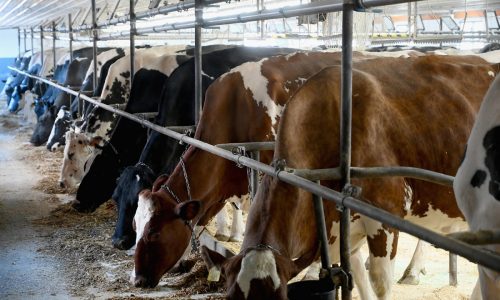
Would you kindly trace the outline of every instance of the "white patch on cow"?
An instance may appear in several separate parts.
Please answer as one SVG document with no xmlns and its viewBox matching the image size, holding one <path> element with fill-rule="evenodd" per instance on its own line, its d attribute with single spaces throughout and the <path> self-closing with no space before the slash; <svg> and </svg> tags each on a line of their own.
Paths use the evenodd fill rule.
<svg viewBox="0 0 500 300">
<path fill-rule="evenodd" d="M 136 181 L 139 182 L 140 181 L 140 177 L 137 173 L 136 175 Z"/>
<path fill-rule="evenodd" d="M 139 197 L 137 209 L 136 213 L 134 217 L 134 221 L 136 226 L 136 244 L 143 236 L 144 230 L 146 225 L 151 219 L 153 215 L 154 210 L 154 206 L 152 200 L 152 199 L 145 197 L 141 194 Z"/>
<path fill-rule="evenodd" d="M 269 277 L 271 278 L 275 291 L 280 287 L 280 279 L 277 272 L 276 262 L 272 250 L 253 250 L 248 252 L 242 260 L 241 264 L 241 268 L 236 281 L 244 295 L 245 300 L 247 298 L 250 291 L 250 284 L 253 279 L 263 279 Z"/>
<path fill-rule="evenodd" d="M 58 150 L 59 147 L 60 149 L 61 144 L 60 146 L 59 142 L 54 143 L 51 147 L 51 151 L 54 152 Z"/>
<path fill-rule="evenodd" d="M 131 272 L 129 281 L 133 286 L 135 282 L 135 266 Z"/>
<path fill-rule="evenodd" d="M 279 105 L 272 99 L 268 93 L 268 79 L 262 75 L 262 64 L 267 60 L 265 59 L 258 62 L 247 62 L 233 69 L 231 72 L 239 72 L 242 77 L 245 88 L 251 91 L 253 95 L 253 99 L 257 102 L 258 105 L 262 105 L 266 110 L 267 115 L 270 117 L 273 128 L 272 131 L 273 136 L 277 136 L 273 125 L 276 125 L 279 116 L 281 116 L 284 106 Z"/>
<path fill-rule="evenodd" d="M 492 71 L 488 71 L 488 75 L 492 77 L 495 77 L 495 73 Z"/>
<path fill-rule="evenodd" d="M 404 181 L 404 190 L 405 194 L 404 199 L 404 204 L 405 202 L 404 208 L 405 212 L 409 212 L 410 211 L 413 198 L 413 191 L 406 181 Z"/>
<path fill-rule="evenodd" d="M 54 137 L 56 128 L 56 125 L 58 121 L 59 120 L 63 118 L 64 118 L 65 114 L 65 110 L 61 109 L 59 109 L 57 116 L 52 127 L 51 132 L 48 139 L 48 143 L 49 145 L 52 141 Z"/>
<path fill-rule="evenodd" d="M 78 57 L 74 59 L 79 62 L 89 59 L 88 58 L 82 57 Z"/>
<path fill-rule="evenodd" d="M 407 214 L 405 218 L 407 220 L 430 229 L 442 232 L 443 233 L 449 233 L 454 232 L 460 230 L 466 230 L 467 226 L 464 220 L 461 217 L 451 218 L 446 214 L 440 210 L 434 208 L 429 204 L 428 208 L 424 216 L 421 217 L 413 214 L 411 210 Z"/>
</svg>

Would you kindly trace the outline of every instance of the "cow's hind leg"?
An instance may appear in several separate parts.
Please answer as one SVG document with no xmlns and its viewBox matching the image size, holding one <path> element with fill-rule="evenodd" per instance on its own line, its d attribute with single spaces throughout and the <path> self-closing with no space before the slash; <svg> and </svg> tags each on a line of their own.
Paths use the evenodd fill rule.
<svg viewBox="0 0 500 300">
<path fill-rule="evenodd" d="M 223 207 L 216 216 L 216 231 L 215 238 L 221 241 L 228 241 L 230 233 L 227 225 L 228 223 L 228 216 L 226 207 Z"/>
<path fill-rule="evenodd" d="M 370 254 L 370 263 L 369 274 L 373 290 L 378 299 L 390 299 L 391 297 L 392 284 L 394 265 L 394 260 L 397 247 L 398 231 L 390 229 L 378 222 L 370 219 L 365 220 L 365 227 L 367 230 L 367 237 Z"/>
<path fill-rule="evenodd" d="M 419 284 L 419 275 L 421 274 L 425 275 L 426 273 L 424 262 L 424 248 L 427 243 L 419 239 L 415 251 L 411 260 L 403 275 L 398 282 L 398 283 L 402 284 L 417 285 Z"/>
</svg>

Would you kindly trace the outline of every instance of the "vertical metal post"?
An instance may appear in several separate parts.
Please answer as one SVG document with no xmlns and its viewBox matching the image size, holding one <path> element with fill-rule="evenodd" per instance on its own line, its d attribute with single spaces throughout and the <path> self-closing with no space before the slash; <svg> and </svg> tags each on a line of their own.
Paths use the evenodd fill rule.
<svg viewBox="0 0 500 300">
<path fill-rule="evenodd" d="M 18 33 L 18 56 L 20 59 L 21 55 L 21 31 L 19 27 L 17 28 L 18 30 L 17 29 Z"/>
<path fill-rule="evenodd" d="M 43 51 L 44 53 L 43 37 L 44 39 L 43 34 L 43 28 L 44 27 L 40 26 L 40 43 L 41 59 L 41 64 L 43 67 L 44 61 L 44 54 Z M 45 74 L 41 74 L 42 76 Z"/>
<path fill-rule="evenodd" d="M 417 19 L 418 21 L 418 13 L 417 8 L 418 2 L 414 2 L 413 15 L 413 33 L 412 38 L 415 40 L 417 38 L 418 24 Z"/>
<path fill-rule="evenodd" d="M 332 265 L 329 258 L 328 249 L 328 242 L 324 211 L 322 198 L 314 194 L 313 195 L 313 202 L 316 221 L 316 225 L 318 237 L 320 244 L 320 248 L 322 268 L 326 269 Z M 320 183 L 318 180 L 317 182 L 319 185 Z"/>
<path fill-rule="evenodd" d="M 26 29 L 23 29 L 24 46 L 24 50 L 25 52 L 27 51 L 26 38 L 27 36 Z"/>
<path fill-rule="evenodd" d="M 258 185 L 258 171 L 253 169 L 250 170 L 251 174 L 250 178 L 251 182 L 250 181 L 251 190 L 250 201 L 253 202 L 253 200 L 255 197 L 257 191 Z M 250 158 L 251 158 L 257 161 L 260 161 L 260 151 L 257 150 L 255 151 L 250 152 Z"/>
<path fill-rule="evenodd" d="M 342 34 L 341 90 L 340 135 L 340 165 L 342 177 L 341 184 L 343 186 L 350 184 L 351 151 L 352 113 L 352 53 L 353 31 L 353 16 L 354 4 L 349 0 L 344 0 L 343 7 Z M 342 207 L 340 226 L 340 255 L 341 267 L 346 274 L 350 274 L 350 246 L 349 242 L 350 228 L 350 208 Z M 345 300 L 351 299 L 351 291 L 350 289 L 351 283 L 345 281 L 342 286 L 342 299 Z"/>
<path fill-rule="evenodd" d="M 130 0 L 129 4 L 130 6 L 129 12 L 130 18 L 130 37 L 129 35 L 130 41 L 130 82 L 132 85 L 134 75 L 135 73 L 134 65 L 135 61 L 135 43 L 136 25 L 135 6 L 135 2 L 134 0 Z"/>
<path fill-rule="evenodd" d="M 31 36 L 30 34 L 31 40 L 31 49 L 33 52 L 34 48 L 34 31 L 32 26 L 31 29 Z"/>
<path fill-rule="evenodd" d="M 92 8 L 91 6 L 92 14 L 92 27 L 93 47 L 93 69 L 94 73 L 93 80 L 93 90 L 95 91 L 97 88 L 97 33 L 96 12 L 96 0 L 91 0 Z"/>
<path fill-rule="evenodd" d="M 265 22 L 266 21 L 262 20 L 260 22 L 260 29 L 261 39 L 264 39 L 264 37 L 265 29 L 264 31 Z M 261 10 L 264 9 L 264 0 L 257 0 L 261 2 L 260 4 L 260 8 Z"/>
<path fill-rule="evenodd" d="M 68 14 L 68 31 L 69 43 L 70 61 L 74 60 L 73 59 L 73 36 L 72 19 L 72 15 L 70 14 Z"/>
<path fill-rule="evenodd" d="M 450 252 L 449 255 L 449 285 L 452 286 L 457 286 L 458 282 L 457 277 L 457 255 Z"/>
<path fill-rule="evenodd" d="M 203 17 L 203 0 L 195 0 L 195 20 L 196 24 L 195 29 L 195 47 L 194 51 L 195 79 L 195 125 L 198 125 L 201 116 L 202 108 L 202 54 L 201 25 Z"/>
<path fill-rule="evenodd" d="M 408 33 L 408 37 L 410 37 L 411 39 L 412 33 L 412 3 L 410 2 L 408 3 L 407 4 L 407 19 Z"/>
<path fill-rule="evenodd" d="M 53 43 L 52 47 L 53 55 L 53 61 L 54 77 L 55 75 L 56 67 L 57 63 L 56 52 L 56 35 L 55 22 L 52 22 L 52 35 Z"/>
</svg>

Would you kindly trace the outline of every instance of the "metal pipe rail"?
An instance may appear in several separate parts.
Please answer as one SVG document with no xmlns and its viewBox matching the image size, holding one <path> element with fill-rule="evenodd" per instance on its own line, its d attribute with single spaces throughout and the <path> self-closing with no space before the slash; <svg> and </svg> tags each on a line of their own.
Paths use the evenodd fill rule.
<svg viewBox="0 0 500 300">
<path fill-rule="evenodd" d="M 337 12 L 343 10 L 343 3 L 332 3 L 328 1 L 321 1 L 275 9 L 265 9 L 253 12 L 214 18 L 204 19 L 200 26 L 207 28 L 222 25 L 274 19 L 294 17 L 298 16 L 330 12 Z M 194 28 L 197 24 L 195 20 L 173 24 L 168 24 L 146 28 L 141 28 L 136 30 L 137 34 L 146 34 L 174 30 Z M 410 1 L 405 0 L 360 0 L 352 2 L 356 2 L 355 9 L 361 11 L 377 6 L 405 3 Z M 129 35 L 129 30 L 105 35 L 101 35 L 101 40 L 110 40 L 123 38 Z M 421 1 L 423 0 L 413 0 L 412 2 Z"/>
<path fill-rule="evenodd" d="M 363 178 L 386 177 L 405 177 L 418 179 L 446 186 L 452 186 L 453 184 L 454 177 L 452 176 L 432 171 L 413 167 L 405 167 L 396 166 L 392 167 L 350 167 L 350 174 L 352 178 Z M 341 179 L 342 175 L 341 174 L 340 168 L 317 169 L 313 170 L 307 169 L 299 169 L 285 168 L 285 171 L 313 181 L 320 180 L 336 180 Z"/>
<path fill-rule="evenodd" d="M 500 272 L 500 255 L 496 254 L 484 249 L 470 245 L 459 240 L 449 238 L 420 226 L 404 220 L 385 211 L 353 197 L 346 196 L 341 193 L 310 181 L 294 174 L 283 171 L 277 170 L 273 167 L 244 156 L 231 154 L 231 152 L 190 137 L 185 134 L 177 132 L 150 122 L 134 115 L 105 104 L 83 95 L 79 97 L 84 100 L 111 112 L 139 123 L 144 126 L 159 132 L 163 134 L 223 158 L 253 169 L 274 177 L 284 182 L 306 190 L 326 200 L 335 202 L 337 205 L 347 207 L 359 213 L 379 221 L 387 225 L 426 241 L 438 247 L 457 254 L 471 261 L 482 265 L 496 271 Z M 12 67 L 8 68 L 20 74 L 39 80 L 55 87 L 67 93 L 78 96 L 77 92 L 38 76 L 30 74 Z"/>
</svg>

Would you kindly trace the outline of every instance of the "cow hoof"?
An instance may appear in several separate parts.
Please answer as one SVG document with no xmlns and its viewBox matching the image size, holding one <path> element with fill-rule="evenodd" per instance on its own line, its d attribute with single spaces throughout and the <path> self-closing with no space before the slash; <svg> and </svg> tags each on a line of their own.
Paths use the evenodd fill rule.
<svg viewBox="0 0 500 300">
<path fill-rule="evenodd" d="M 418 285 L 419 283 L 419 276 L 411 275 L 407 275 L 409 276 L 403 276 L 398 282 L 399 284 L 410 285 Z"/>
<path fill-rule="evenodd" d="M 399 281 L 398 282 L 399 284 L 412 285 L 418 285 L 420 280 L 418 275 L 422 274 L 424 275 L 426 274 L 426 270 L 427 269 L 423 268 L 421 270 L 417 271 L 409 269 L 406 269 L 403 275 Z"/>
<path fill-rule="evenodd" d="M 85 206 L 80 203 L 81 202 L 75 201 L 70 205 L 79 212 L 84 213 L 90 213 L 94 211 L 95 211 L 96 208 Z"/>
<path fill-rule="evenodd" d="M 216 234 L 215 237 L 217 240 L 222 241 L 227 241 L 229 240 L 229 236 L 224 234 Z"/>
</svg>

